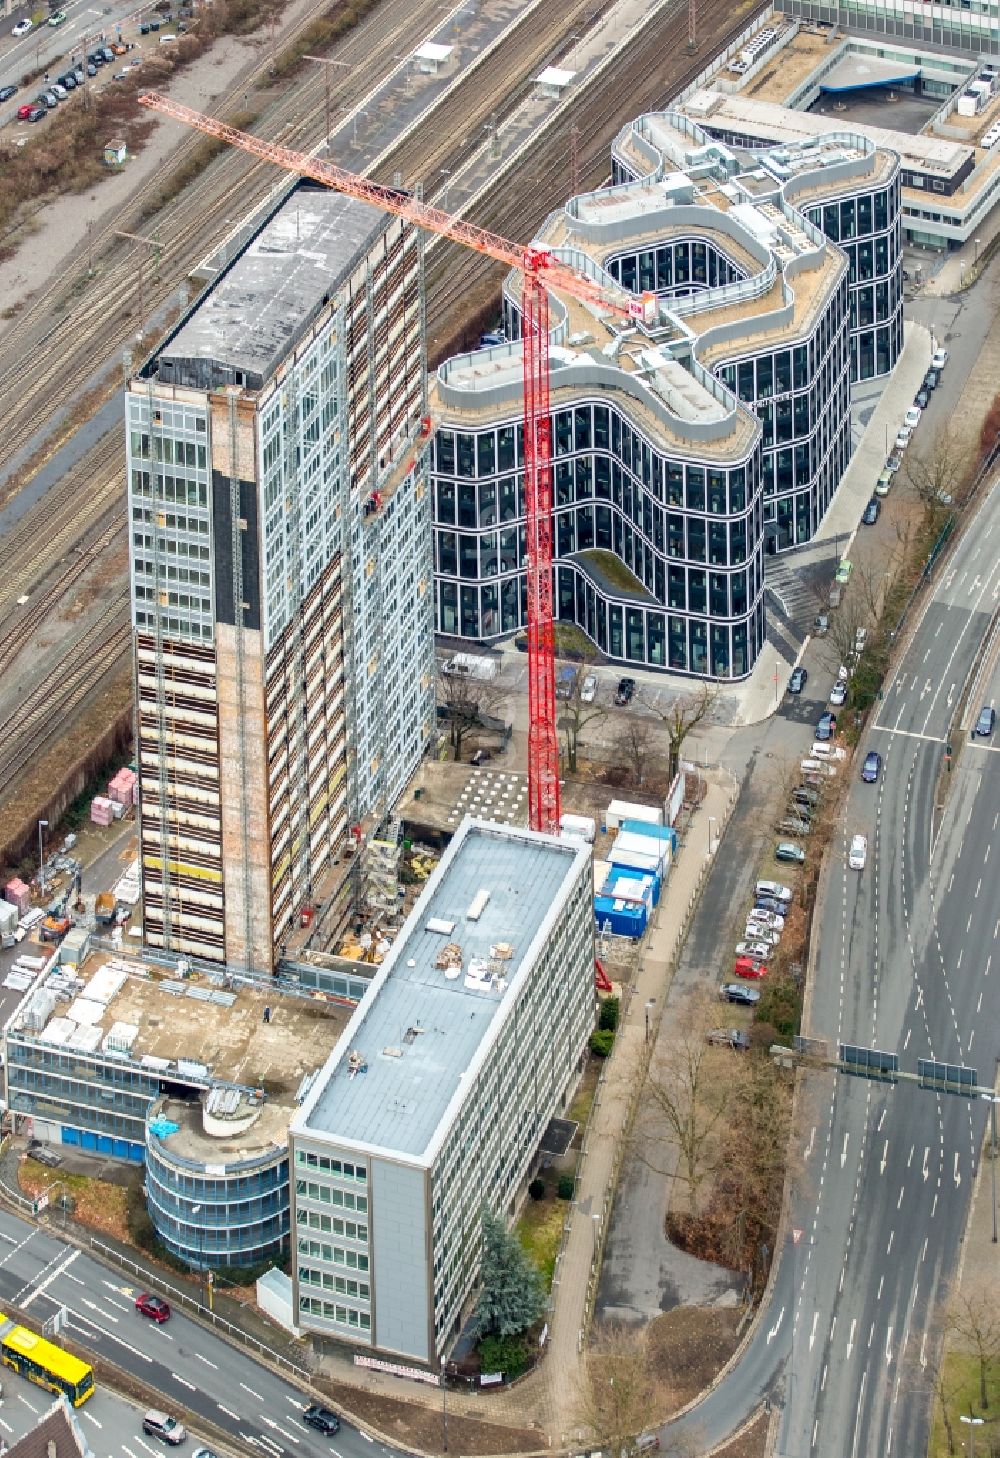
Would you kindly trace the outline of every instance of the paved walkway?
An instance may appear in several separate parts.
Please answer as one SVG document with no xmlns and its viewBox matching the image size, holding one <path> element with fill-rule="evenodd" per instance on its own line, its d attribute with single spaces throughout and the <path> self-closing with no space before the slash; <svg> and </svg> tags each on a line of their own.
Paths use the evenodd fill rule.
<svg viewBox="0 0 1000 1458">
<path fill-rule="evenodd" d="M 686 927 L 708 865 L 709 819 L 714 821 L 713 836 L 721 834 L 735 799 L 735 783 L 725 771 L 711 774 L 705 799 L 693 814 L 646 941 L 641 968 L 623 1014 L 612 1057 L 608 1061 L 592 1113 L 576 1200 L 571 1207 L 569 1233 L 556 1269 L 555 1307 L 551 1316 L 547 1356 L 538 1369 L 509 1391 L 449 1394 L 449 1408 L 488 1420 L 522 1426 L 534 1422 L 554 1445 L 574 1441 L 578 1434 L 580 1353 L 587 1316 L 594 1298 L 597 1263 L 632 1109 L 638 1095 Z M 437 1407 L 440 1396 L 416 1383 L 381 1374 L 359 1373 L 346 1358 L 324 1358 L 320 1369 L 336 1380 Z M 647 1041 L 646 1004 L 651 1001 L 649 1037 Z"/>
</svg>

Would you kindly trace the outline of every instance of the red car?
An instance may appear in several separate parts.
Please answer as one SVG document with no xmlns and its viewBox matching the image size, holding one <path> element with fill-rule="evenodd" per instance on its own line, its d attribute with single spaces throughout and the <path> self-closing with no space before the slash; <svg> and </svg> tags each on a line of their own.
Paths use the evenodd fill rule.
<svg viewBox="0 0 1000 1458">
<path fill-rule="evenodd" d="M 169 1320 L 171 1313 L 170 1306 L 165 1300 L 149 1293 L 141 1293 L 136 1297 L 135 1304 L 137 1312 L 147 1316 L 159 1324 Z"/>
<path fill-rule="evenodd" d="M 742 956 L 736 959 L 734 966 L 734 975 L 749 979 L 761 979 L 767 974 L 767 964 L 751 956 Z"/>
<path fill-rule="evenodd" d="M 27 103 L 18 107 L 17 116 L 17 120 L 27 120 L 36 103 Z"/>
</svg>

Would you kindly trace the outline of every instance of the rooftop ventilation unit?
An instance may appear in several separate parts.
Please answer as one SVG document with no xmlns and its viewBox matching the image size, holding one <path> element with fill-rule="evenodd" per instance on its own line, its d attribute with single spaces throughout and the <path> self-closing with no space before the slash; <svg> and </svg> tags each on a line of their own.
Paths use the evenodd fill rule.
<svg viewBox="0 0 1000 1458">
<path fill-rule="evenodd" d="M 490 898 L 490 891 L 485 888 L 480 888 L 476 894 L 466 913 L 467 919 L 473 921 L 478 921 L 485 910 Z"/>
</svg>

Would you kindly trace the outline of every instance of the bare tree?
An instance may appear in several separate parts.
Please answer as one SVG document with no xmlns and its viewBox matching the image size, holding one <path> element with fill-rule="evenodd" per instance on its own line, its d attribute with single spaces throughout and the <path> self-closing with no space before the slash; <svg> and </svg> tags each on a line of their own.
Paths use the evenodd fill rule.
<svg viewBox="0 0 1000 1458">
<path fill-rule="evenodd" d="M 610 1452 L 616 1458 L 631 1458 L 638 1450 L 637 1438 L 650 1421 L 653 1389 L 643 1331 L 613 1324 L 598 1328 L 592 1352 L 578 1379 L 577 1412 L 579 1424 L 593 1437 L 595 1445 Z"/>
<path fill-rule="evenodd" d="M 643 700 L 645 709 L 662 723 L 666 732 L 669 751 L 668 773 L 671 782 L 679 771 L 681 752 L 685 740 L 697 726 L 706 721 L 710 721 L 718 703 L 720 695 L 719 685 L 705 682 L 689 693 L 680 695 L 673 699 L 666 708 L 659 708 Z"/>
<path fill-rule="evenodd" d="M 442 671 L 438 676 L 438 691 L 437 696 L 439 708 L 448 725 L 449 741 L 455 761 L 460 761 L 466 740 L 476 730 L 498 730 L 496 719 L 509 694 L 509 685 L 500 677 L 489 679 L 470 674 L 446 673 Z"/>
<path fill-rule="evenodd" d="M 949 1305 L 947 1316 L 948 1329 L 958 1342 L 974 1355 L 979 1365 L 980 1405 L 985 1411 L 989 1408 L 988 1378 L 990 1366 L 1000 1357 L 1000 1311 L 996 1290 L 979 1286 L 968 1293 L 958 1292 Z"/>
<path fill-rule="evenodd" d="M 663 761 L 653 733 L 654 724 L 649 718 L 636 715 L 626 715 L 621 725 L 618 742 L 619 758 L 631 767 L 634 783 L 641 787 L 653 776 L 663 773 Z"/>
<path fill-rule="evenodd" d="M 922 448 L 916 448 L 916 443 L 911 443 L 904 456 L 903 473 L 930 517 L 942 514 L 965 490 L 970 469 L 975 464 L 974 456 L 958 438 L 952 421 L 938 427 L 933 436 L 925 440 Z"/>
<path fill-rule="evenodd" d="M 578 766 L 578 755 L 581 738 L 588 726 L 604 718 L 608 710 L 596 701 L 596 686 L 593 697 L 585 697 L 585 685 L 592 668 L 588 662 L 576 665 L 562 665 L 557 672 L 557 684 L 568 686 L 568 692 L 564 691 L 560 698 L 558 725 L 564 735 L 566 768 L 569 773 L 576 773 Z"/>
<path fill-rule="evenodd" d="M 722 1144 L 713 1137 L 727 1118 L 735 1093 L 735 1080 L 719 1080 L 716 1060 L 711 1056 L 707 1035 L 718 1014 L 707 994 L 694 997 L 677 1020 L 666 1052 L 665 1067 L 648 1076 L 636 1132 L 641 1159 L 653 1165 L 647 1149 L 658 1146 L 657 1132 L 662 1129 L 662 1141 L 676 1150 L 678 1163 L 675 1171 L 659 1170 L 687 1184 L 693 1210 L 697 1210 L 699 1193 L 706 1181 L 718 1171 Z"/>
</svg>

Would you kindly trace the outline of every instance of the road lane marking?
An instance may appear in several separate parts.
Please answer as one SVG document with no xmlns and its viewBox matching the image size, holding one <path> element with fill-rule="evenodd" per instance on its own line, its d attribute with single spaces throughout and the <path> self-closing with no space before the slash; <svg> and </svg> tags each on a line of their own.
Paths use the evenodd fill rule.
<svg viewBox="0 0 1000 1458">
<path fill-rule="evenodd" d="M 862 1375 L 862 1379 L 859 1392 L 858 1403 L 858 1410 L 855 1423 L 854 1435 L 851 1452 L 851 1458 L 855 1458 L 857 1450 L 861 1419 L 862 1417 L 864 1396 L 867 1379 L 867 1369 Z"/>
<path fill-rule="evenodd" d="M 812 1350 L 815 1341 L 816 1331 L 819 1317 L 819 1313 L 817 1310 L 814 1314 L 809 1340 L 809 1350 Z"/>
<path fill-rule="evenodd" d="M 924 1150 L 922 1172 L 923 1178 L 925 1182 L 929 1177 L 929 1145 Z"/>
<path fill-rule="evenodd" d="M 886 1362 L 888 1366 L 892 1361 L 892 1345 L 891 1345 L 893 1329 L 891 1323 L 887 1330 L 885 1352 Z"/>
<path fill-rule="evenodd" d="M 214 1370 L 218 1370 L 217 1364 L 212 1361 L 199 1352 L 195 1352 L 196 1359 L 201 1360 L 206 1365 L 210 1367 Z"/>
<path fill-rule="evenodd" d="M 176 1382 L 177 1382 L 184 1386 L 192 1392 L 196 1390 L 195 1384 L 192 1383 L 177 1373 L 175 1372 L 171 1374 Z"/>
<path fill-rule="evenodd" d="M 840 1159 L 841 1168 L 844 1168 L 846 1162 L 848 1142 L 849 1142 L 849 1132 L 845 1132 L 843 1146 Z"/>
<path fill-rule="evenodd" d="M 767 1344 L 770 1344 L 771 1340 L 777 1335 L 783 1320 L 785 1309 L 784 1304 L 779 1313 L 775 1323 L 768 1333 L 766 1340 Z"/>
<path fill-rule="evenodd" d="M 249 1395 L 258 1401 L 262 1402 L 264 1400 L 260 1394 L 241 1381 L 239 1384 Z"/>
<path fill-rule="evenodd" d="M 22 1299 L 15 1297 L 15 1304 L 25 1309 L 40 1295 L 46 1291 L 49 1285 L 71 1265 L 81 1253 L 78 1249 L 68 1254 L 60 1264 L 27 1296 Z"/>
<path fill-rule="evenodd" d="M 953 1176 L 956 1187 L 959 1187 L 961 1182 L 961 1177 L 959 1169 L 959 1153 L 956 1151 L 954 1155 L 954 1165 Z"/>
<path fill-rule="evenodd" d="M 897 1210 L 900 1208 L 903 1201 L 905 1190 L 905 1186 L 901 1186 L 901 1187 L 897 1203 Z"/>
<path fill-rule="evenodd" d="M 846 1355 L 849 1360 L 853 1349 L 854 1340 L 854 1336 L 857 1324 L 857 1319 L 853 1318 L 851 1324 L 850 1333 L 848 1338 Z"/>
<path fill-rule="evenodd" d="M 885 1139 L 883 1154 L 880 1163 L 880 1174 L 884 1175 L 887 1164 L 888 1139 Z"/>
<path fill-rule="evenodd" d="M 894 1236 L 894 1231 L 891 1231 L 889 1237 L 886 1250 L 887 1255 L 891 1252 Z"/>
</svg>

